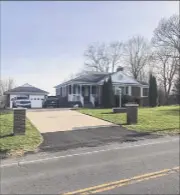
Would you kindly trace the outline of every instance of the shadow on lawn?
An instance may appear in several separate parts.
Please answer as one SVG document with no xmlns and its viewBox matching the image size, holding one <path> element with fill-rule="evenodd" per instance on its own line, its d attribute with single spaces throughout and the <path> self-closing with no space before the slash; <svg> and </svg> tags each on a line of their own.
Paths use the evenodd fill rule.
<svg viewBox="0 0 180 195">
<path fill-rule="evenodd" d="M 14 133 L 10 133 L 8 134 L 3 135 L 1 136 L 0 134 L 0 138 L 3 138 L 10 137 L 14 136 Z"/>
</svg>

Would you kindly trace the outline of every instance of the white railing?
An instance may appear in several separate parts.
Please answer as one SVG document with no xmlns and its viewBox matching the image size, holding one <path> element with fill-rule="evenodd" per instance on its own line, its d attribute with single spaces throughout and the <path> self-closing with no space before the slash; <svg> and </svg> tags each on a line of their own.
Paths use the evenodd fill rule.
<svg viewBox="0 0 180 195">
<path fill-rule="evenodd" d="M 68 101 L 71 102 L 76 102 L 80 101 L 83 107 L 84 105 L 84 99 L 82 95 L 78 94 L 68 94 Z"/>
<path fill-rule="evenodd" d="M 69 102 L 74 101 L 80 101 L 80 96 L 82 95 L 76 94 L 68 94 L 68 101 L 71 101 Z"/>
<path fill-rule="evenodd" d="M 72 100 L 72 95 L 70 94 L 68 94 L 68 102 L 71 102 Z"/>
<path fill-rule="evenodd" d="M 81 94 L 80 97 L 80 101 L 82 105 L 83 108 L 84 105 L 84 98 Z"/>
<path fill-rule="evenodd" d="M 92 104 L 94 108 L 95 106 L 95 98 L 93 94 L 90 94 L 90 101 Z"/>
</svg>

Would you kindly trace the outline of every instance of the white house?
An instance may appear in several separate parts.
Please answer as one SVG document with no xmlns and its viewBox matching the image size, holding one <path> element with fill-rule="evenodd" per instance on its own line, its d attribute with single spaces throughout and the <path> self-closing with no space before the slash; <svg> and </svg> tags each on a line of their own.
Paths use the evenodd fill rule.
<svg viewBox="0 0 180 195">
<path fill-rule="evenodd" d="M 43 101 L 48 94 L 48 92 L 35 87 L 27 83 L 23 85 L 10 90 L 5 92 L 4 94 L 7 95 L 8 107 L 12 108 L 12 104 L 13 100 L 15 97 L 24 96 L 28 97 L 31 102 L 31 108 L 42 108 L 42 105 Z"/>
<path fill-rule="evenodd" d="M 125 74 L 122 67 L 119 67 L 116 72 L 112 73 L 91 72 L 87 72 L 87 73 L 70 80 L 62 83 L 56 86 L 55 87 L 56 91 L 56 95 L 57 97 L 58 95 L 61 100 L 62 104 L 66 104 L 66 107 L 70 102 L 71 104 L 75 103 L 80 102 L 82 106 L 84 106 L 88 104 L 93 104 L 91 105 L 95 106 L 95 101 L 97 101 L 101 105 L 102 86 L 105 80 L 109 78 L 110 75 L 111 77 L 113 86 L 115 94 L 116 94 L 118 89 L 121 88 L 122 93 L 128 95 L 132 96 L 137 97 L 141 100 L 141 105 L 146 105 L 148 104 L 147 99 L 148 101 L 148 91 L 149 87 L 147 83 L 138 81 Z"/>
</svg>

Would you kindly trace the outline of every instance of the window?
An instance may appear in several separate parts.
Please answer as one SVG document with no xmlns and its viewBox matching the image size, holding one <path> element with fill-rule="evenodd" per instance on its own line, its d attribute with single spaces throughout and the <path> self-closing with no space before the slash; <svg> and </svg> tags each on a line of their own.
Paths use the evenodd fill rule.
<svg viewBox="0 0 180 195">
<path fill-rule="evenodd" d="M 143 88 L 143 96 L 147 97 L 148 95 L 148 88 Z"/>
<path fill-rule="evenodd" d="M 36 98 L 33 99 L 36 100 Z"/>
<path fill-rule="evenodd" d="M 40 98 L 37 98 L 37 100 L 40 100 Z"/>
</svg>

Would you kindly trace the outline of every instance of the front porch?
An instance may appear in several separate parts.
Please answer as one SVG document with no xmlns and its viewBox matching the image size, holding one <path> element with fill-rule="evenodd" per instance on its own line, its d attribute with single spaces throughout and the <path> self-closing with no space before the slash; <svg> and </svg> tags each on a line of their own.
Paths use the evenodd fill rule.
<svg viewBox="0 0 180 195">
<path fill-rule="evenodd" d="M 89 103 L 92 104 L 93 107 L 95 107 L 95 102 L 100 102 L 100 91 L 101 86 L 99 85 L 81 84 L 70 84 L 72 85 L 68 85 L 60 87 L 58 93 L 61 97 L 67 97 L 67 101 L 70 102 L 80 102 L 83 107 L 84 107 L 84 105 Z"/>
</svg>

